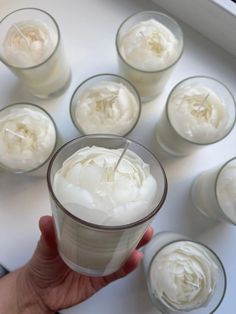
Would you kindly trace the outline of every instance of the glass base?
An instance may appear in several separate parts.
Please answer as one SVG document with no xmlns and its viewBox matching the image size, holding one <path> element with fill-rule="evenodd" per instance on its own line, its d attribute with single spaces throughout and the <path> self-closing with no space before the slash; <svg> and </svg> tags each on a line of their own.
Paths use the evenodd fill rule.
<svg viewBox="0 0 236 314">
<path fill-rule="evenodd" d="M 159 138 L 157 134 L 155 134 L 155 137 L 158 144 L 162 150 L 173 156 L 178 157 L 183 157 L 187 155 L 188 154 L 181 153 L 177 153 L 177 152 L 172 150 L 167 146 L 164 144 L 163 143 L 160 138 Z"/>
<path fill-rule="evenodd" d="M 48 99 L 55 98 L 60 96 L 66 91 L 69 86 L 71 82 L 72 76 L 71 72 L 70 70 L 70 75 L 69 75 L 67 80 L 63 86 L 59 89 L 47 95 L 43 94 L 39 94 L 35 93 L 32 91 L 30 91 L 32 95 L 33 94 L 36 98 L 37 97 L 41 99 Z"/>
<path fill-rule="evenodd" d="M 59 251 L 59 254 L 62 259 L 68 267 L 77 272 L 84 275 L 94 277 L 100 277 L 104 276 L 109 275 L 115 272 L 118 269 L 108 269 L 98 270 L 86 268 L 82 267 L 77 264 L 74 263 L 66 257 L 65 256 L 64 254 Z"/>
<path fill-rule="evenodd" d="M 197 186 L 197 180 L 201 177 L 201 173 L 193 182 L 191 188 L 191 196 L 192 202 L 194 206 L 199 212 L 210 220 L 214 221 L 215 222 L 221 222 L 221 221 L 233 224 L 234 225 L 236 225 L 235 223 L 234 223 L 226 216 L 218 210 L 218 212 L 216 207 L 212 207 L 216 211 L 209 214 L 200 206 L 196 196 L 195 195 L 195 194 L 198 195 Z"/>
<path fill-rule="evenodd" d="M 215 218 L 211 217 L 208 215 L 206 213 L 198 204 L 197 199 L 195 196 L 197 193 L 198 195 L 197 188 L 197 180 L 198 180 L 200 175 L 196 178 L 195 178 L 192 184 L 190 194 L 191 192 L 191 199 L 194 206 L 200 213 L 209 219 L 213 219 L 216 220 Z"/>
<path fill-rule="evenodd" d="M 153 101 L 159 97 L 162 93 L 164 91 L 162 91 L 157 94 L 150 96 L 142 96 L 140 93 L 140 98 L 142 103 L 147 103 Z"/>
</svg>

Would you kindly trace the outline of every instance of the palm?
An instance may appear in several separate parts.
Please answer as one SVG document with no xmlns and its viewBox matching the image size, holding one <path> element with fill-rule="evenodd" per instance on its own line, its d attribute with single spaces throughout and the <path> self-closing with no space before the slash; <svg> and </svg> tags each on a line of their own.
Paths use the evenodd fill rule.
<svg viewBox="0 0 236 314">
<path fill-rule="evenodd" d="M 50 274 L 53 284 L 49 287 L 45 287 L 44 292 L 44 301 L 50 309 L 57 310 L 58 308 L 61 309 L 80 303 L 88 298 L 108 283 L 105 278 L 99 277 L 89 277 L 75 272 L 71 270 L 61 261 L 59 261 L 59 264 L 55 265 L 53 273 Z M 57 280 L 55 280 L 55 275 L 57 276 Z M 63 266 L 60 264 L 64 264 Z M 60 272 L 57 271 L 60 270 Z"/>
<path fill-rule="evenodd" d="M 72 270 L 63 262 L 58 253 L 52 223 L 51 217 L 43 217 L 40 222 L 40 227 L 42 234 L 42 236 L 35 253 L 27 267 L 31 282 L 34 283 L 34 288 L 47 308 L 54 311 L 72 306 L 83 301 L 105 286 L 109 283 L 126 275 L 135 269 L 141 258 L 141 254 L 139 251 L 135 250 L 127 261 L 120 270 L 110 275 L 102 277 L 91 277 L 80 274 Z M 139 245 L 141 246 L 148 242 L 152 236 L 152 230 L 149 228 Z"/>
</svg>

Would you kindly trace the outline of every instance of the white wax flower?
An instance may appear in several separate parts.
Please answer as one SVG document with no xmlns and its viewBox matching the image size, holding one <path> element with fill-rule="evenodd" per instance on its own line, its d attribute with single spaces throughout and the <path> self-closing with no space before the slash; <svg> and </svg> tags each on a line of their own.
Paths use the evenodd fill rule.
<svg viewBox="0 0 236 314">
<path fill-rule="evenodd" d="M 165 26 L 154 19 L 149 20 L 140 22 L 129 29 L 126 33 L 121 36 L 119 46 L 121 54 L 126 61 L 131 65 L 138 69 L 146 71 L 155 71 L 163 69 L 169 66 L 175 62 L 179 55 L 179 48 L 178 41 L 174 34 Z"/>
<path fill-rule="evenodd" d="M 185 310 L 189 311 L 193 309 L 201 307 L 207 304 L 214 292 L 217 282 L 217 277 L 218 267 L 209 255 L 205 248 L 199 244 L 187 241 L 182 241 L 180 242 L 173 243 L 162 249 L 155 257 L 151 265 L 150 274 L 151 285 L 154 295 L 170 308 L 180 310 Z"/>
<path fill-rule="evenodd" d="M 171 123 L 177 132 L 189 140 L 202 144 L 216 141 L 223 136 L 228 128 L 228 113 L 224 103 L 213 90 L 210 89 L 203 86 L 198 86 L 190 85 L 188 86 L 180 87 L 175 90 L 171 96 L 168 107 L 169 118 Z"/>
<path fill-rule="evenodd" d="M 52 53 L 56 46 L 57 42 L 57 35 L 55 31 L 50 27 L 49 27 L 43 22 L 36 20 L 29 20 L 25 21 L 19 22 L 11 26 L 7 33 L 3 43 L 4 57 L 9 64 L 18 67 L 29 67 L 40 64 L 46 60 Z"/>
<path fill-rule="evenodd" d="M 56 138 L 56 131 L 53 123 L 47 115 L 36 109 L 25 107 L 12 107 L 6 114 L 3 110 L 0 114 L 0 163 L 6 167 L 15 170 L 27 171 L 36 168 L 46 161 L 54 149 Z"/>
<path fill-rule="evenodd" d="M 233 220 L 234 223 L 236 223 L 236 160 L 234 160 L 228 163 L 220 174 L 218 178 L 217 187 L 216 191 L 219 203 L 220 204 L 221 208 L 226 215 L 228 217 Z"/>
<path fill-rule="evenodd" d="M 139 112 L 139 104 L 135 97 L 124 84 L 110 81 L 104 81 L 84 91 L 77 100 L 77 104 L 75 110 L 76 119 L 85 134 L 104 133 L 123 135 L 129 131 L 136 122 Z"/>
<path fill-rule="evenodd" d="M 149 165 L 145 163 L 138 155 L 128 149 L 114 173 L 114 168 L 123 150 L 121 149 L 110 149 L 93 146 L 80 149 L 64 162 L 62 167 L 55 175 L 53 183 L 54 191 L 59 201 L 74 215 L 82 219 L 96 224 L 107 225 L 118 225 L 130 223 L 142 218 L 148 214 L 152 209 L 152 203 L 156 194 L 157 184 L 150 172 Z"/>
</svg>

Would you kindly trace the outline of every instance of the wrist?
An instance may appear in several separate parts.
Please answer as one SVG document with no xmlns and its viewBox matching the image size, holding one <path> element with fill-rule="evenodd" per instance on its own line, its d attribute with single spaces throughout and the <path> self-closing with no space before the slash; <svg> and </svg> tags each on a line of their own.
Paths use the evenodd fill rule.
<svg viewBox="0 0 236 314">
<path fill-rule="evenodd" d="M 53 314 L 54 312 L 47 309 L 40 298 L 37 294 L 27 275 L 26 267 L 23 267 L 7 275 L 0 279 L 0 313 L 9 314 Z"/>
<path fill-rule="evenodd" d="M 52 311 L 46 307 L 41 298 L 39 294 L 38 296 L 37 290 L 34 286 L 33 282 L 32 282 L 27 270 L 27 265 L 17 271 L 18 272 L 16 280 L 16 288 L 17 302 L 18 310 L 17 314 L 52 314 L 56 313 Z"/>
</svg>

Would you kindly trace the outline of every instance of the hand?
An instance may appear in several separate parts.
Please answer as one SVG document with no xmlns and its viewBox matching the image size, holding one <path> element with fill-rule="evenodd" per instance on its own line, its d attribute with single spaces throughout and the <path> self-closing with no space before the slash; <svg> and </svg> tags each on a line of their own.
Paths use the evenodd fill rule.
<svg viewBox="0 0 236 314">
<path fill-rule="evenodd" d="M 52 219 L 50 216 L 45 216 L 40 219 L 39 226 L 42 234 L 35 252 L 31 260 L 22 269 L 18 270 L 18 293 L 22 290 L 24 295 L 28 294 L 28 302 L 21 302 L 18 297 L 19 307 L 24 308 L 32 306 L 33 300 L 35 304 L 34 310 L 24 311 L 22 310 L 15 313 L 32 313 L 36 314 L 47 313 L 54 313 L 59 310 L 64 309 L 79 303 L 85 300 L 102 288 L 113 281 L 125 276 L 134 270 L 138 265 L 142 258 L 143 254 L 139 250 L 134 250 L 127 262 L 116 272 L 110 275 L 102 277 L 91 277 L 80 274 L 72 270 L 63 262 L 58 253 L 56 243 Z M 152 238 L 153 230 L 149 227 L 139 244 L 137 248 L 147 243 Z M 1 313 L 1 305 L 0 312 Z"/>
</svg>

